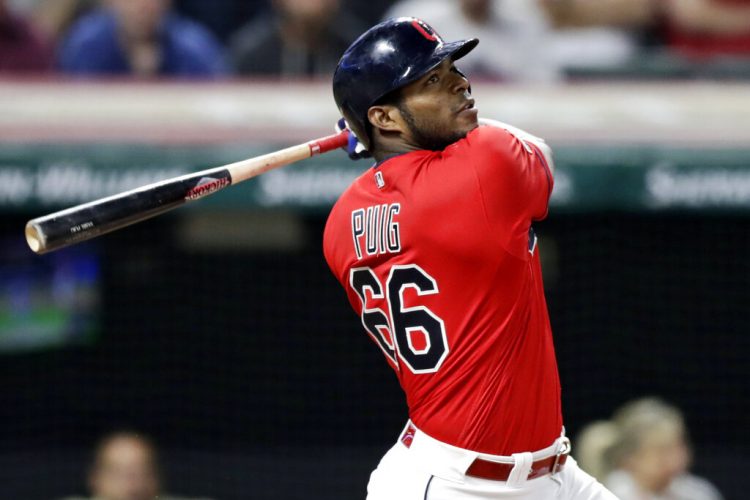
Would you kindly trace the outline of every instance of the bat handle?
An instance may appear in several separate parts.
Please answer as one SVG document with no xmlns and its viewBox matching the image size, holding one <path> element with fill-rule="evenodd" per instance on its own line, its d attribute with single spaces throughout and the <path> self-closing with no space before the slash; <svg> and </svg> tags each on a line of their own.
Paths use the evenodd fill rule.
<svg viewBox="0 0 750 500">
<path fill-rule="evenodd" d="M 343 130 L 336 134 L 324 137 L 307 143 L 310 149 L 310 156 L 326 153 L 335 149 L 346 147 L 348 143 L 349 131 L 347 130 Z"/>
</svg>

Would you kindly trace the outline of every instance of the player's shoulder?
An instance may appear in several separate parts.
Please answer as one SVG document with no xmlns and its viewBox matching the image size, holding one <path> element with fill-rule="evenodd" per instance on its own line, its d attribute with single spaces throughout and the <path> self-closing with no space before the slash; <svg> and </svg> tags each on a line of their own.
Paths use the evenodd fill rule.
<svg viewBox="0 0 750 500">
<path fill-rule="evenodd" d="M 351 212 L 361 203 L 363 191 L 368 173 L 372 175 L 372 168 L 368 168 L 366 171 L 353 180 L 351 184 L 341 193 L 333 205 L 328 215 L 323 232 L 323 254 L 332 272 L 341 280 L 346 266 L 347 256 L 345 249 L 349 249 L 347 245 L 351 237 Z"/>
<path fill-rule="evenodd" d="M 329 221 L 333 215 L 352 203 L 355 203 L 359 193 L 365 188 L 365 182 L 368 177 L 372 176 L 373 168 L 370 167 L 353 179 L 337 198 L 333 205 L 332 209 L 329 215 Z"/>
<path fill-rule="evenodd" d="M 372 176 L 373 167 L 370 167 L 354 179 L 349 185 L 338 197 L 334 203 L 328 215 L 324 231 L 324 242 L 332 238 L 335 231 L 341 227 L 342 217 L 348 221 L 349 215 L 351 208 L 357 205 L 362 192 L 365 187 L 365 183 L 368 177 Z"/>
<path fill-rule="evenodd" d="M 512 152 L 514 145 L 514 139 L 513 135 L 503 128 L 486 125 L 480 125 L 468 133 L 465 138 L 458 141 L 448 148 L 453 155 L 462 156 L 469 156 L 475 158 L 485 158 L 503 156 L 507 155 Z"/>
<path fill-rule="evenodd" d="M 494 144 L 506 142 L 511 142 L 513 139 L 513 135 L 507 130 L 501 127 L 489 125 L 481 124 L 467 134 L 467 142 L 476 145 L 482 143 L 489 143 Z"/>
</svg>

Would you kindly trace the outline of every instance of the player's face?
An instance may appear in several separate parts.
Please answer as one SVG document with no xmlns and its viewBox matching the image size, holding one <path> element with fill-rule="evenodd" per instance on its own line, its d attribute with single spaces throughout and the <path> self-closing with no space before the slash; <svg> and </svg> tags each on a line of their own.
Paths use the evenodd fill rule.
<svg viewBox="0 0 750 500">
<path fill-rule="evenodd" d="M 430 150 L 441 150 L 456 141 L 466 136 L 468 132 L 478 126 L 478 109 L 474 107 L 474 101 L 471 97 L 469 82 L 457 69 L 451 60 L 447 60 L 415 82 L 403 88 L 398 108 L 406 126 L 405 139 L 422 148 Z"/>
</svg>

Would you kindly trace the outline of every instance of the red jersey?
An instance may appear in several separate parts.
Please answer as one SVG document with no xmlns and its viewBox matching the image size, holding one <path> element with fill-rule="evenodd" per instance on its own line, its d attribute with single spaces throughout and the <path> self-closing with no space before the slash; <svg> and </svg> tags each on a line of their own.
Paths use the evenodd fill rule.
<svg viewBox="0 0 750 500">
<path fill-rule="evenodd" d="M 532 221 L 545 218 L 553 180 L 540 150 L 497 127 L 480 126 L 443 151 L 417 151 L 393 157 L 363 173 L 341 196 L 331 211 L 324 233 L 324 252 L 329 266 L 344 288 L 367 333 L 383 351 L 406 395 L 411 420 L 425 433 L 448 444 L 483 453 L 502 455 L 548 447 L 560 434 L 562 426 L 559 379 Z"/>
</svg>

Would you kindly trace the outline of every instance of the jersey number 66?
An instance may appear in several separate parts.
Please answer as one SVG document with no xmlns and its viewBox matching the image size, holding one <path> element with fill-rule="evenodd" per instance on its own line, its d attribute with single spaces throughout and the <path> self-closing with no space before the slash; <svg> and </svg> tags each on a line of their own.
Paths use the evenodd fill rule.
<svg viewBox="0 0 750 500">
<path fill-rule="evenodd" d="M 361 318 L 364 328 L 396 366 L 400 366 L 399 357 L 413 373 L 429 373 L 437 371 L 446 357 L 449 350 L 443 321 L 425 306 L 404 307 L 403 300 L 404 291 L 409 288 L 414 288 L 419 297 L 438 293 L 437 282 L 418 265 L 395 265 L 390 270 L 385 286 L 387 297 L 383 296 L 383 289 L 377 276 L 370 267 L 351 268 L 349 281 L 352 288 L 358 295 L 362 303 L 362 311 Z M 378 308 L 368 308 L 367 292 L 368 288 L 373 300 L 386 298 L 390 322 L 385 312 Z M 424 337 L 423 345 L 416 347 L 415 338 L 420 332 Z"/>
</svg>

